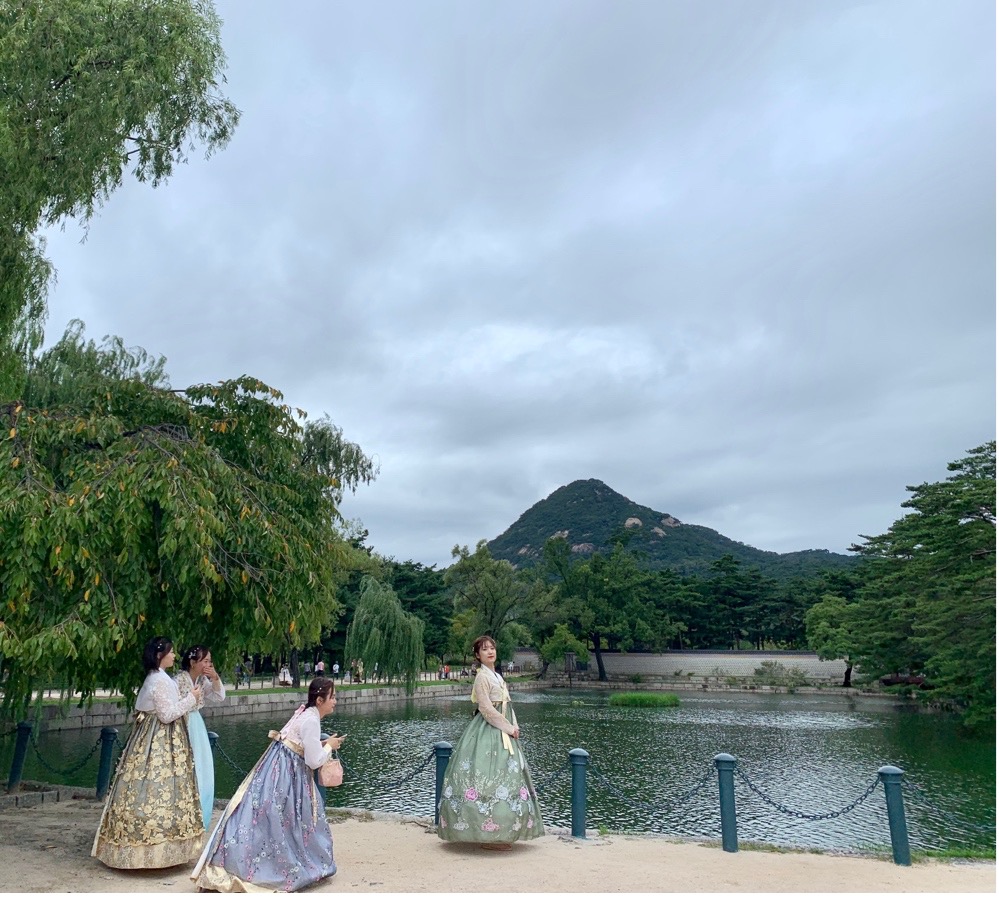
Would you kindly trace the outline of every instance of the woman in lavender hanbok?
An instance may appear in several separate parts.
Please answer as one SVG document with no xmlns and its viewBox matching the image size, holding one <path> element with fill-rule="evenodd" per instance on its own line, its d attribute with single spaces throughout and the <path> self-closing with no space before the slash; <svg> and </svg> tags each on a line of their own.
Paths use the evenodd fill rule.
<svg viewBox="0 0 999 898">
<path fill-rule="evenodd" d="M 213 665 L 210 650 L 204 645 L 194 645 L 183 652 L 181 664 L 183 670 L 174 677 L 181 699 L 191 693 L 195 685 L 199 687 L 202 697 L 188 715 L 188 725 L 205 831 L 209 828 L 214 805 L 214 760 L 207 729 L 200 711 L 205 705 L 223 703 L 226 697 L 225 687 Z"/>
<path fill-rule="evenodd" d="M 474 842 L 487 849 L 509 850 L 512 842 L 533 839 L 545 834 L 539 804 L 528 766 L 519 743 L 520 731 L 505 681 L 495 669 L 497 651 L 494 639 L 482 635 L 474 642 L 473 651 L 479 665 L 471 695 L 477 709 L 452 753 L 445 774 L 439 809 L 438 837 L 448 842 Z"/>
<path fill-rule="evenodd" d="M 300 707 L 281 730 L 268 733 L 273 741 L 232 796 L 191 876 L 201 889 L 228 892 L 268 890 L 294 892 L 335 874 L 332 835 L 313 774 L 344 741 L 334 733 L 323 743 L 320 738 L 320 720 L 335 709 L 336 699 L 333 680 L 318 676 L 310 683 L 307 704 Z"/>
</svg>

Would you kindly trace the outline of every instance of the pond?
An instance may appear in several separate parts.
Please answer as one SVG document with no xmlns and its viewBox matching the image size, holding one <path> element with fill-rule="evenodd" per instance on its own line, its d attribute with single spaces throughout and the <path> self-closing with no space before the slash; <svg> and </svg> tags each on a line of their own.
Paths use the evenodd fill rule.
<svg viewBox="0 0 999 898">
<path fill-rule="evenodd" d="M 829 814 L 855 803 L 876 780 L 878 768 L 889 763 L 905 770 L 904 797 L 912 849 L 995 848 L 996 753 L 994 741 L 965 736 L 954 717 L 924 713 L 895 701 L 827 695 L 680 692 L 680 707 L 652 709 L 610 707 L 606 691 L 513 692 L 525 751 L 541 793 L 546 824 L 568 828 L 572 819 L 568 751 L 579 746 L 589 752 L 587 828 L 664 834 L 681 838 L 720 839 L 718 785 L 711 758 L 724 751 L 738 759 L 736 792 L 739 840 L 816 849 L 883 849 L 890 844 L 883 788 L 879 785 L 858 806 L 835 818 L 812 822 L 801 817 Z M 348 770 L 343 787 L 328 791 L 328 805 L 422 815 L 433 815 L 434 761 L 419 769 L 440 739 L 456 744 L 473 708 L 469 700 L 440 698 L 402 701 L 364 707 L 324 719 L 324 730 L 349 734 L 341 754 Z M 242 776 L 234 769 L 249 770 L 267 744 L 266 732 L 285 723 L 269 717 L 212 718 L 208 728 L 217 732 L 224 755 L 217 758 L 217 796 L 231 795 Z M 43 757 L 68 765 L 91 748 L 97 731 L 47 734 L 40 744 Z M 75 775 L 55 780 L 92 786 L 96 777 L 96 757 Z M 31 750 L 23 777 L 53 781 Z M 10 739 L 0 750 L 1 770 L 9 770 Z"/>
</svg>

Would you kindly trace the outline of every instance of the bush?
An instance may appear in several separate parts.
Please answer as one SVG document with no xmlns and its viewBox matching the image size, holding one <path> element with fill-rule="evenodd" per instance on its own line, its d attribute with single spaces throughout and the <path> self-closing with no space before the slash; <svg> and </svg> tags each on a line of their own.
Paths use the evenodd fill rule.
<svg viewBox="0 0 999 898">
<path fill-rule="evenodd" d="M 763 661 L 760 666 L 754 670 L 754 679 L 759 683 L 766 686 L 794 688 L 808 684 L 808 680 L 803 670 L 795 666 L 788 668 L 779 662 Z"/>
<path fill-rule="evenodd" d="M 644 707 L 675 707 L 681 704 L 676 694 L 664 692 L 623 692 L 610 695 L 609 706 Z"/>
</svg>

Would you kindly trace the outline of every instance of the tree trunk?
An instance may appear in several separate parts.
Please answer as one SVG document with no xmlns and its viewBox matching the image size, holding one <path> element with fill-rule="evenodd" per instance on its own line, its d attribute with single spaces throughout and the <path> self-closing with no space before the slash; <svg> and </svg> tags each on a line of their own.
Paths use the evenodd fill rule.
<svg viewBox="0 0 999 898">
<path fill-rule="evenodd" d="M 589 634 L 593 645 L 594 653 L 598 667 L 598 680 L 607 683 L 608 679 L 603 662 L 600 643 L 601 639 L 599 633 Z"/>
<path fill-rule="evenodd" d="M 851 680 L 853 667 L 852 663 L 848 661 L 846 664 L 846 668 L 844 676 L 843 687 L 846 688 L 851 688 Z"/>
<path fill-rule="evenodd" d="M 292 681 L 294 688 L 301 688 L 299 660 L 299 656 L 297 648 L 292 648 L 290 655 L 290 664 L 292 677 Z"/>
</svg>

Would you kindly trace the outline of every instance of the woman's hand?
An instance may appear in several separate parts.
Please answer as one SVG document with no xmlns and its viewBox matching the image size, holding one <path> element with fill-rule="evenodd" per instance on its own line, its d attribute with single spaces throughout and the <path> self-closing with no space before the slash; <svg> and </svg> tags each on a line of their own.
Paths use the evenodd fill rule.
<svg viewBox="0 0 999 898">
<path fill-rule="evenodd" d="M 204 669 L 204 673 L 214 684 L 218 684 L 220 678 L 212 662 L 208 662 Z"/>
<path fill-rule="evenodd" d="M 510 735 L 515 739 L 519 739 L 520 732 L 519 728 L 520 727 L 515 725 L 513 731 Z"/>
<path fill-rule="evenodd" d="M 341 746 L 346 736 L 338 736 L 335 732 L 325 740 L 324 745 L 328 747 L 332 750 L 338 750 Z"/>
<path fill-rule="evenodd" d="M 196 685 L 191 689 L 191 694 L 195 696 L 196 702 L 200 703 L 202 699 L 202 691 L 200 686 Z"/>
</svg>

